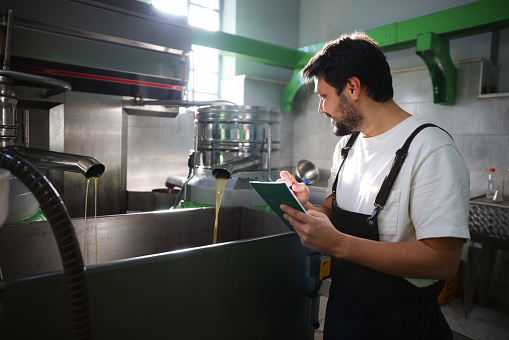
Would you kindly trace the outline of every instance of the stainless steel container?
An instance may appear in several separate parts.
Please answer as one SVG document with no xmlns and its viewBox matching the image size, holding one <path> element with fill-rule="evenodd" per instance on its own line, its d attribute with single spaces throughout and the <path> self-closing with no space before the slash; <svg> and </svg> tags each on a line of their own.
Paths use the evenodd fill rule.
<svg viewBox="0 0 509 340">
<path fill-rule="evenodd" d="M 250 208 L 233 207 L 221 209 L 217 244 L 212 245 L 215 212 L 213 208 L 181 209 L 177 210 L 72 220 L 87 266 L 86 270 L 92 315 L 94 339 L 253 339 L 277 339 L 312 340 L 318 315 L 319 299 L 316 292 L 319 287 L 317 255 L 302 246 L 297 234 L 290 233 L 282 221 L 274 214 Z M 51 229 L 47 221 L 3 226 L 0 230 L 0 266 L 4 275 L 0 282 L 2 326 L 0 330 L 0 339 L 71 339 L 67 296 L 61 261 Z"/>
<path fill-rule="evenodd" d="M 281 119 L 279 109 L 274 109 L 256 106 L 214 106 L 199 109 L 196 115 L 195 126 L 195 141 L 194 176 L 188 184 L 187 190 L 186 201 L 209 205 L 215 205 L 216 171 L 222 171 L 230 178 L 226 185 L 222 206 L 260 206 L 266 204 L 252 188 L 249 183 L 250 180 L 267 181 L 279 177 L 279 158 L 281 127 Z"/>
<path fill-rule="evenodd" d="M 232 161 L 248 155 L 260 156 L 263 160 L 257 165 L 249 168 L 250 171 L 259 170 L 266 170 L 268 165 L 268 146 L 269 129 L 272 137 L 270 159 L 272 169 L 279 169 L 279 153 L 281 128 L 280 124 L 281 120 L 279 109 L 273 109 L 255 106 L 214 106 L 198 109 L 195 122 L 197 130 L 197 151 L 198 163 L 194 166 L 211 170 L 218 164 Z"/>
</svg>

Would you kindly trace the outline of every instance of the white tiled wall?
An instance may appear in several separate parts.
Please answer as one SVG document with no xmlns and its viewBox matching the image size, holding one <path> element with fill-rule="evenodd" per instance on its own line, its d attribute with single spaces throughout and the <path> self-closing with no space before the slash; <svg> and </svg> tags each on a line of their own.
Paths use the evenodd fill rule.
<svg viewBox="0 0 509 340">
<path fill-rule="evenodd" d="M 127 171 L 127 191 L 150 191 L 157 188 L 165 188 L 166 178 L 170 175 L 187 176 L 188 170 L 187 164 L 189 152 L 193 148 L 194 132 L 194 117 L 192 111 L 171 118 L 136 116 L 128 116 Z"/>
</svg>

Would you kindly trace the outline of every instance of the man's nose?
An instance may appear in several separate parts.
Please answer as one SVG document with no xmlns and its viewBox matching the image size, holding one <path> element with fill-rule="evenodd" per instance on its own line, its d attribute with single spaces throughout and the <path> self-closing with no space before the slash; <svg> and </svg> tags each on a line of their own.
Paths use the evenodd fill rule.
<svg viewBox="0 0 509 340">
<path fill-rule="evenodd" d="M 321 114 L 326 114 L 326 112 L 324 108 L 324 98 L 320 98 L 320 100 L 318 108 L 318 113 Z"/>
</svg>

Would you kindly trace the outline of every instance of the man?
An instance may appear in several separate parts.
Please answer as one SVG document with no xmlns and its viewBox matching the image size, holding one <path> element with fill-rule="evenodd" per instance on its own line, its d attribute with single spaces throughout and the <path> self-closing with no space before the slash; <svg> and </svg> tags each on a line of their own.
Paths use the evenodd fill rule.
<svg viewBox="0 0 509 340">
<path fill-rule="evenodd" d="M 452 333 L 440 310 L 437 299 L 445 280 L 453 277 L 458 268 L 464 242 L 468 238 L 469 172 L 452 138 L 443 130 L 430 124 L 423 118 L 407 113 L 394 102 L 391 73 L 385 57 L 374 41 L 361 32 L 345 35 L 327 45 L 313 57 L 301 72 L 303 78 L 314 81 L 316 94 L 320 97 L 319 112 L 331 119 L 335 134 L 342 136 L 335 150 L 325 202 L 322 206 L 315 206 L 308 202 L 309 190 L 304 184 L 298 184 L 288 172 L 282 172 L 281 177 L 292 189 L 309 214 L 305 214 L 284 205 L 285 217 L 296 230 L 304 246 L 332 256 L 331 284 L 324 328 L 324 339 L 452 339 Z"/>
</svg>

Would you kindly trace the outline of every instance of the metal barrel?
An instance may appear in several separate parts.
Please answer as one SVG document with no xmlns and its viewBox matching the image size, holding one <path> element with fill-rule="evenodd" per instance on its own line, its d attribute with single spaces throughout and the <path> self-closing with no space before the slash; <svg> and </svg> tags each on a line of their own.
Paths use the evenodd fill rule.
<svg viewBox="0 0 509 340">
<path fill-rule="evenodd" d="M 212 169 L 215 165 L 233 162 L 237 159 L 251 155 L 263 159 L 260 163 L 253 166 L 250 170 L 265 170 L 270 162 L 271 169 L 279 169 L 279 157 L 281 126 L 281 118 L 279 109 L 256 106 L 213 106 L 199 109 L 197 113 L 195 122 L 197 143 L 198 162 L 195 166 L 208 169 Z M 271 153 L 269 162 L 268 149 Z"/>
</svg>

